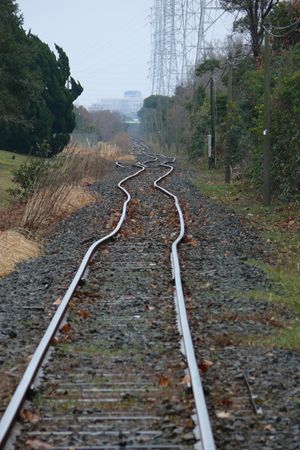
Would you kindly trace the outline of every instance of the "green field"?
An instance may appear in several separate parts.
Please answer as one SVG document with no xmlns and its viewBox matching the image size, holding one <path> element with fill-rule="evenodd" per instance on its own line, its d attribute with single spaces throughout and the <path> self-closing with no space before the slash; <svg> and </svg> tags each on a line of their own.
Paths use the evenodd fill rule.
<svg viewBox="0 0 300 450">
<path fill-rule="evenodd" d="M 29 157 L 24 155 L 16 154 L 12 152 L 0 150 L 0 209 L 8 205 L 9 199 L 9 195 L 6 190 L 13 185 L 12 180 L 11 182 L 12 176 L 11 171 L 19 166 Z M 15 159 L 12 157 L 15 156 Z"/>
</svg>

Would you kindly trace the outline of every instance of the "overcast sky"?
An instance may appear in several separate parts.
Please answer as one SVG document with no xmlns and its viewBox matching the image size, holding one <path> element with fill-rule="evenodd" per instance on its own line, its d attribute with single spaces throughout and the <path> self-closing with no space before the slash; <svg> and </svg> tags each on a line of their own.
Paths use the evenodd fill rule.
<svg viewBox="0 0 300 450">
<path fill-rule="evenodd" d="M 26 29 L 37 35 L 53 49 L 54 42 L 63 47 L 69 57 L 72 76 L 80 81 L 85 90 L 76 102 L 87 106 L 101 98 L 116 97 L 122 97 L 125 90 L 140 90 L 143 96 L 148 96 L 150 92 L 149 69 L 148 63 L 151 55 L 151 32 L 149 14 L 154 0 L 16 0 L 24 17 L 24 25 Z"/>
<path fill-rule="evenodd" d="M 54 50 L 54 42 L 63 47 L 69 57 L 72 76 L 80 81 L 84 88 L 83 94 L 77 99 L 76 103 L 88 106 L 102 98 L 121 98 L 126 90 L 140 90 L 144 97 L 150 95 L 151 83 L 149 78 L 149 63 L 151 56 L 151 34 L 150 17 L 153 0 L 17 0 L 24 19 L 24 28 L 37 35 Z M 223 16 L 216 27 L 224 36 L 229 29 Z"/>
</svg>

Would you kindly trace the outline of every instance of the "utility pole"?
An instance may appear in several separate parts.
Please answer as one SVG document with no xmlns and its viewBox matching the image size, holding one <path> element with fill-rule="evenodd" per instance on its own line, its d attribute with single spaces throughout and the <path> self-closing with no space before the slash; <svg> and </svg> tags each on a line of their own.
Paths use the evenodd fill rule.
<svg viewBox="0 0 300 450">
<path fill-rule="evenodd" d="M 213 72 L 211 73 L 210 82 L 210 95 L 211 117 L 211 156 L 209 159 L 209 169 L 215 168 L 216 160 L 216 113 L 215 94 L 215 90 Z"/>
<path fill-rule="evenodd" d="M 231 159 L 231 147 L 232 143 L 231 134 L 231 120 L 229 120 L 228 125 L 229 129 L 227 131 L 227 136 L 225 148 L 224 161 L 224 179 L 225 183 L 230 183 L 231 179 L 230 167 Z M 229 55 L 228 64 L 228 77 L 227 100 L 227 114 L 230 118 L 230 112 L 232 100 L 232 70 L 233 72 L 232 64 L 232 60 L 231 55 Z"/>
<path fill-rule="evenodd" d="M 271 118 L 270 111 L 270 44 L 269 33 L 265 29 L 264 48 L 264 125 L 263 138 L 264 142 L 263 165 L 263 172 L 264 190 L 263 194 L 264 206 L 270 206 L 271 200 L 270 173 L 271 154 L 270 139 Z"/>
</svg>

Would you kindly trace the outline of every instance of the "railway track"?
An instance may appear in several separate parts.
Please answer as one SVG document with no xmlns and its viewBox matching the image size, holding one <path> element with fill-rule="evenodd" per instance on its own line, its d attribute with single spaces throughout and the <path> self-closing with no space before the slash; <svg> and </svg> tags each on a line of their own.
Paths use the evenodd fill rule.
<svg viewBox="0 0 300 450">
<path fill-rule="evenodd" d="M 134 173 L 123 179 L 118 186 L 124 193 L 125 199 L 122 212 L 112 225 L 113 231 L 90 247 L 59 306 L 20 383 L 2 419 L 0 426 L 0 448 L 30 449 L 49 448 L 58 450 L 127 449 L 196 449 L 211 450 L 215 448 L 186 316 L 177 250 L 177 246 L 184 234 L 184 221 L 177 198 L 161 185 L 162 180 L 173 173 L 173 165 L 164 157 L 144 157 Z M 170 246 L 172 249 L 170 266 Z"/>
</svg>

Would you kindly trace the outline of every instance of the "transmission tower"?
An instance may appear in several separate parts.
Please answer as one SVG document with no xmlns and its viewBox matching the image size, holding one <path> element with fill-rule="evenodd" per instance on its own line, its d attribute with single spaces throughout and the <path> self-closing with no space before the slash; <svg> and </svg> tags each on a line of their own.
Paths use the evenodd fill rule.
<svg viewBox="0 0 300 450">
<path fill-rule="evenodd" d="M 194 69 L 197 63 L 205 58 L 206 41 L 205 40 L 206 32 L 216 21 L 217 13 L 219 9 L 218 0 L 154 0 L 152 11 L 152 57 L 151 72 L 152 80 L 152 94 L 173 95 L 176 86 L 187 83 L 193 76 Z"/>
<path fill-rule="evenodd" d="M 154 4 L 152 10 L 152 26 L 153 30 L 152 35 L 152 62 L 151 66 L 152 74 L 152 92 L 167 95 L 172 89 L 174 81 L 178 81 L 177 49 L 176 40 L 176 24 L 175 26 L 176 16 L 175 10 L 176 2 L 173 0 L 154 0 Z"/>
</svg>

